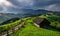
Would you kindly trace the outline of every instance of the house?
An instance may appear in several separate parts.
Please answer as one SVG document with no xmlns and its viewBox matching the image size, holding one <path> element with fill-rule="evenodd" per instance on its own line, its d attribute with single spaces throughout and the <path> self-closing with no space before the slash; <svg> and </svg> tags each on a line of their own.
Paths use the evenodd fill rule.
<svg viewBox="0 0 60 36">
<path fill-rule="evenodd" d="M 38 18 L 40 17 L 36 18 L 33 20 L 34 25 L 38 27 L 47 27 L 51 24 L 50 23 L 47 19 L 43 18 Z"/>
</svg>

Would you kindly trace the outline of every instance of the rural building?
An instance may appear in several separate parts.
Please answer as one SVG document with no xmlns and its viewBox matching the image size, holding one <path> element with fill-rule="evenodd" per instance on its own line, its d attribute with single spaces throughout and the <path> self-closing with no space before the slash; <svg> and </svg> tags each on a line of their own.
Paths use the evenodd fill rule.
<svg viewBox="0 0 60 36">
<path fill-rule="evenodd" d="M 40 17 L 36 18 L 33 20 L 34 25 L 38 27 L 48 27 L 50 23 L 47 19 L 43 18 L 38 18 Z"/>
</svg>

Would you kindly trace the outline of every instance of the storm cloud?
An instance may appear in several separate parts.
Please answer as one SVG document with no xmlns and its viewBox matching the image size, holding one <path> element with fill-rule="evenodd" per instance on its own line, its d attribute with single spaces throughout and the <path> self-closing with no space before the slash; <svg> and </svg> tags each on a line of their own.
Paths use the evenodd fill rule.
<svg viewBox="0 0 60 36">
<path fill-rule="evenodd" d="M 26 8 L 29 9 L 42 9 L 54 11 L 60 11 L 60 0 L 1 0 L 0 3 L 0 11 L 4 11 L 4 10 L 14 12 L 14 10 L 18 10 L 16 12 L 20 10 L 18 9 L 23 9 L 21 8 L 26 9 Z M 1 8 L 1 6 L 2 6 L 2 7 Z M 14 8 L 14 9 L 13 10 L 13 8 Z M 9 9 L 10 10 L 8 10 L 8 9 Z M 11 11 L 11 9 L 12 9 L 12 10 Z"/>
</svg>

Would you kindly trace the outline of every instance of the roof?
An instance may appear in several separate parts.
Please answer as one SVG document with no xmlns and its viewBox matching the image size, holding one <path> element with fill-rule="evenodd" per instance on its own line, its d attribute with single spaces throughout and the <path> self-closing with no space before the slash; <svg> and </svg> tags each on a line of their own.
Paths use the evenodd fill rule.
<svg viewBox="0 0 60 36">
<path fill-rule="evenodd" d="M 33 22 L 37 24 L 39 24 L 43 22 L 45 18 L 41 18 L 37 17 L 39 18 L 35 18 Z"/>
</svg>

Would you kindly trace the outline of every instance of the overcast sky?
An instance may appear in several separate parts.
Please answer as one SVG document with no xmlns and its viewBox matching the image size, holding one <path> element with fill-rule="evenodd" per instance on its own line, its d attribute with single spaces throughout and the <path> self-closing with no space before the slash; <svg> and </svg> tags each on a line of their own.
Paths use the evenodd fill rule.
<svg viewBox="0 0 60 36">
<path fill-rule="evenodd" d="M 24 9 L 43 9 L 55 11 L 60 11 L 60 0 L 0 0 L 0 12 L 6 13 L 7 12 L 17 12 L 21 9 L 23 8 Z"/>
</svg>

